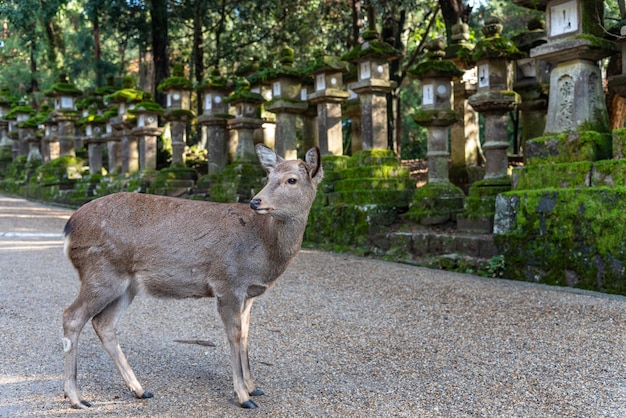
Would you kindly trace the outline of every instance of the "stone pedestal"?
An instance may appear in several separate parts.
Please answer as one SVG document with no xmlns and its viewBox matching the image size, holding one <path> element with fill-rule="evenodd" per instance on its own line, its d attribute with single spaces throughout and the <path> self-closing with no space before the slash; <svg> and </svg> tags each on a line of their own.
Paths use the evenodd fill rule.
<svg viewBox="0 0 626 418">
<path fill-rule="evenodd" d="M 361 110 L 361 132 L 362 148 L 366 150 L 371 149 L 388 149 L 387 106 L 387 94 L 390 93 L 393 87 L 391 82 L 387 80 L 361 80 L 350 85 L 349 88 L 359 95 Z"/>
<path fill-rule="evenodd" d="M 36 134 L 34 128 L 31 128 L 28 133 L 26 139 L 28 150 L 27 161 L 32 162 L 38 161 L 42 163 L 43 159 L 41 152 L 41 137 Z"/>
<path fill-rule="evenodd" d="M 59 145 L 59 156 L 75 156 L 75 121 L 77 120 L 77 116 L 72 114 L 63 114 L 65 113 L 55 111 L 51 115 L 52 119 L 57 122 L 58 129 L 57 130 L 57 138 Z"/>
<path fill-rule="evenodd" d="M 206 127 L 207 143 L 208 174 L 216 174 L 222 172 L 228 162 L 228 150 L 227 146 L 228 142 L 227 119 L 223 117 L 219 117 L 207 115 L 201 115 L 198 119 L 199 123 Z"/>
<path fill-rule="evenodd" d="M 296 127 L 297 115 L 305 111 L 308 107 L 308 103 L 304 101 L 287 100 L 279 98 L 272 101 L 265 106 L 265 109 L 276 114 L 275 151 L 281 156 L 288 160 L 297 158 Z"/>
<path fill-rule="evenodd" d="M 89 166 L 89 170 L 90 174 L 101 174 L 103 166 L 103 140 L 99 137 L 87 137 L 83 140 L 83 144 L 87 147 L 88 152 Z"/>
<path fill-rule="evenodd" d="M 117 139 L 120 149 L 119 153 L 121 158 L 120 169 L 120 174 L 128 174 L 136 172 L 139 170 L 139 158 L 137 138 L 134 137 L 131 132 L 133 125 L 129 120 L 129 115 L 125 113 L 111 119 L 111 124 L 116 133 L 115 138 Z"/>
<path fill-rule="evenodd" d="M 178 164 L 182 165 L 185 161 L 186 132 L 186 122 L 179 120 L 170 120 L 170 126 L 172 142 L 172 165 Z"/>
<path fill-rule="evenodd" d="M 133 129 L 132 133 L 138 140 L 139 169 L 143 172 L 156 170 L 157 164 L 157 138 L 162 134 L 163 130 L 162 128 L 154 127 L 139 127 Z"/>
<path fill-rule="evenodd" d="M 234 151 L 233 162 L 254 162 L 257 158 L 254 146 L 254 131 L 262 126 L 263 123 L 261 119 L 241 117 L 229 120 L 228 124 L 230 129 L 236 131 L 236 143 L 234 144 Z"/>
</svg>

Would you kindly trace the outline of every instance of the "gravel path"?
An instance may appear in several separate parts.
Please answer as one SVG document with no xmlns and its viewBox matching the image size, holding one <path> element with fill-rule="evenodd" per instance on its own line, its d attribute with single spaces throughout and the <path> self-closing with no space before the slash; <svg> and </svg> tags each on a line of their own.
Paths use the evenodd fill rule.
<svg viewBox="0 0 626 418">
<path fill-rule="evenodd" d="M 275 287 L 254 304 L 251 329 L 251 360 L 257 383 L 267 394 L 257 399 L 259 410 L 240 410 L 233 395 L 227 343 L 213 300 L 159 300 L 138 297 L 122 320 L 119 329 L 120 341 L 142 385 L 156 395 L 150 400 L 136 400 L 129 394 L 89 324 L 82 333 L 79 351 L 79 383 L 86 399 L 95 404 L 87 413 L 71 410 L 63 397 L 62 310 L 76 297 L 78 278 L 62 252 L 61 230 L 71 212 L 0 195 L 0 417 L 111 416 L 136 417 L 295 417 L 626 417 L 626 298 L 459 274 L 304 249 Z M 180 343 L 174 340 L 199 340 L 216 346 Z"/>
</svg>

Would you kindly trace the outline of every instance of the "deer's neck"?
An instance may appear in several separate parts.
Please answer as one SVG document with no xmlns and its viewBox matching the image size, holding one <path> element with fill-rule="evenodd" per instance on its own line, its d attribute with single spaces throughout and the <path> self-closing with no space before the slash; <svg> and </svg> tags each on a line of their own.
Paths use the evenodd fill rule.
<svg viewBox="0 0 626 418">
<path fill-rule="evenodd" d="M 274 262 L 278 264 L 289 263 L 298 252 L 301 246 L 306 225 L 307 217 L 285 220 L 280 220 L 269 216 L 265 223 L 265 236 L 271 238 L 266 241 L 268 250 Z"/>
</svg>

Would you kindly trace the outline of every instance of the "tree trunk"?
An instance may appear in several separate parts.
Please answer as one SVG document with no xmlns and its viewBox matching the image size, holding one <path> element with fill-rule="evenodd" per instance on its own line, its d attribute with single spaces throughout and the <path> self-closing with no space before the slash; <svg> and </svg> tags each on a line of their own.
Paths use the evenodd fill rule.
<svg viewBox="0 0 626 418">
<path fill-rule="evenodd" d="M 161 106 L 165 107 L 165 95 L 157 90 L 156 87 L 169 76 L 168 43 L 169 45 L 168 32 L 167 0 L 152 0 L 150 13 L 151 18 L 152 43 L 154 66 L 154 78 L 155 94 L 156 100 Z"/>
</svg>

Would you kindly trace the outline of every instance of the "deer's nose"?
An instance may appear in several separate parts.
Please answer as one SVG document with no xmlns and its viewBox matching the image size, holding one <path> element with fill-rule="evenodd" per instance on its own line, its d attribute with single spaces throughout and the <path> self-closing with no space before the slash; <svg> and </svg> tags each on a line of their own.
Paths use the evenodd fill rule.
<svg viewBox="0 0 626 418">
<path fill-rule="evenodd" d="M 259 209 L 261 202 L 261 200 L 259 199 L 252 199 L 250 202 L 250 207 L 254 210 L 255 210 Z"/>
</svg>

